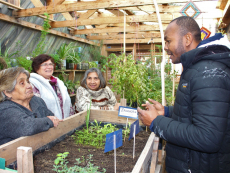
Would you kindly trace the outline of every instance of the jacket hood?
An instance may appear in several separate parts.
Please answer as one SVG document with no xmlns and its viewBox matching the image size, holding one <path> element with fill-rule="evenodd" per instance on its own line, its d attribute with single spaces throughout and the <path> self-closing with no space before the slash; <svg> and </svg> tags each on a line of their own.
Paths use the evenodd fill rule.
<svg viewBox="0 0 230 173">
<path fill-rule="evenodd" d="M 213 39 L 216 35 L 212 37 L 211 36 L 208 42 L 208 39 L 201 42 L 198 46 L 198 48 L 192 50 L 181 55 L 181 62 L 183 66 L 184 69 L 186 69 L 190 66 L 202 60 L 211 60 L 220 62 L 224 64 L 230 68 L 230 44 L 227 38 L 228 37 L 222 37 L 217 39 Z"/>
</svg>

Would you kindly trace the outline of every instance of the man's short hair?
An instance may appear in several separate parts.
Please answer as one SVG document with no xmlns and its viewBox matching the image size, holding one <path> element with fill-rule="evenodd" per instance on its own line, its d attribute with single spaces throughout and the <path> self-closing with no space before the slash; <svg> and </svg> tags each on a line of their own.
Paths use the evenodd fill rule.
<svg viewBox="0 0 230 173">
<path fill-rule="evenodd" d="M 175 19 L 170 22 L 171 23 L 175 21 L 178 26 L 179 26 L 180 30 L 180 31 L 179 35 L 182 36 L 186 35 L 189 31 L 191 33 L 196 41 L 199 42 L 201 41 L 201 33 L 200 28 L 196 21 L 191 17 L 186 16 L 182 16 L 180 17 L 179 17 Z"/>
</svg>

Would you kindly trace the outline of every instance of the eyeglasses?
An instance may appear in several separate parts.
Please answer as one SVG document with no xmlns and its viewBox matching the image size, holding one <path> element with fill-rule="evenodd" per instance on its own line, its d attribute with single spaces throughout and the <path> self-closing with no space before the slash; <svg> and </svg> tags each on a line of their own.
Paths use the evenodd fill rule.
<svg viewBox="0 0 230 173">
<path fill-rule="evenodd" d="M 54 64 L 52 63 L 45 63 L 40 65 L 40 66 L 49 67 L 47 66 L 52 66 L 53 68 Z"/>
</svg>

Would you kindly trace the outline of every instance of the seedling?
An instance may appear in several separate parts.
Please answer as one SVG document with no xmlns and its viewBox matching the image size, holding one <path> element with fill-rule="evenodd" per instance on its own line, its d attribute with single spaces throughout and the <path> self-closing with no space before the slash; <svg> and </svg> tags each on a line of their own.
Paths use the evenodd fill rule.
<svg viewBox="0 0 230 173">
<path fill-rule="evenodd" d="M 88 155 L 86 161 L 86 163 L 84 167 L 80 167 L 79 164 L 83 162 L 84 164 L 85 160 L 84 156 L 81 157 L 83 157 L 83 161 L 81 161 L 79 157 L 78 159 L 77 157 L 75 165 L 76 166 L 70 167 L 67 166 L 68 162 L 66 158 L 68 156 L 69 152 L 65 152 L 63 153 L 59 153 L 57 156 L 57 157 L 54 162 L 55 165 L 53 165 L 54 169 L 51 169 L 54 171 L 60 173 L 71 173 L 75 172 L 82 173 L 102 173 L 106 172 L 106 169 L 103 168 L 103 172 L 99 172 L 98 170 L 99 168 L 98 166 L 94 166 L 91 162 L 93 161 L 92 158 L 93 155 Z"/>
</svg>

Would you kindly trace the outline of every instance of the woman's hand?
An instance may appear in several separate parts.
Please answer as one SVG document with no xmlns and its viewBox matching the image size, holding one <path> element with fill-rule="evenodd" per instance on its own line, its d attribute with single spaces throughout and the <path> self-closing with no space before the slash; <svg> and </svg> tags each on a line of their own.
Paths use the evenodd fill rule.
<svg viewBox="0 0 230 173">
<path fill-rule="evenodd" d="M 102 106 L 101 105 L 100 110 L 109 110 L 109 108 L 106 104 L 106 106 Z"/>
<path fill-rule="evenodd" d="M 120 103 L 116 103 L 114 107 L 114 110 L 119 110 Z"/>
<path fill-rule="evenodd" d="M 162 105 L 158 102 L 152 99 L 148 98 L 149 101 L 153 103 L 153 105 L 158 113 L 159 115 L 163 115 L 163 117 L 165 113 L 164 110 L 164 106 Z M 147 111 L 148 109 L 147 107 L 146 104 L 142 104 L 143 107 L 146 107 Z"/>
<path fill-rule="evenodd" d="M 64 120 L 59 120 L 57 117 L 53 116 L 47 116 L 53 123 L 55 128 L 56 127 L 57 127 L 60 121 L 61 122 Z"/>
</svg>

